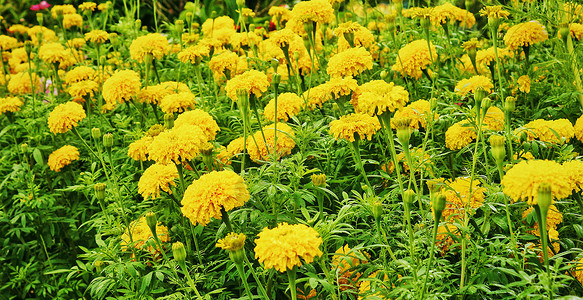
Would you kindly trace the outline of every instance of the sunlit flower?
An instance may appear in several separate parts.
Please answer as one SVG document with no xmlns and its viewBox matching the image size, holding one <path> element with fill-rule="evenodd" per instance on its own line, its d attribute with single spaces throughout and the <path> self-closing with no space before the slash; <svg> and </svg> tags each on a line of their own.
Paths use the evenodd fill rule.
<svg viewBox="0 0 583 300">
<path fill-rule="evenodd" d="M 360 251 L 353 251 L 347 244 L 337 249 L 333 255 L 331 264 L 333 273 L 336 274 L 340 290 L 345 291 L 345 290 L 358 288 L 358 280 L 362 274 L 354 270 L 359 264 L 368 262 L 367 253 Z"/>
<path fill-rule="evenodd" d="M 263 128 L 263 132 L 257 131 L 252 138 L 247 138 L 247 150 L 251 159 L 255 161 L 269 161 L 274 155 L 276 160 L 278 160 L 282 157 L 290 154 L 292 149 L 294 148 L 296 144 L 294 140 L 295 134 L 292 128 L 288 125 L 284 123 L 277 123 L 277 144 L 275 144 L 275 124 L 270 125 Z"/>
<path fill-rule="evenodd" d="M 0 98 L 0 114 L 3 114 L 7 112 L 15 112 L 20 111 L 22 105 L 24 104 L 22 100 L 21 100 L 17 97 L 7 97 L 3 98 Z"/>
<path fill-rule="evenodd" d="M 106 31 L 100 30 L 93 30 L 85 34 L 85 39 L 93 43 L 99 44 L 103 44 L 104 43 L 109 39 L 109 35 Z"/>
<path fill-rule="evenodd" d="M 65 29 L 69 29 L 74 26 L 81 28 L 79 27 L 81 27 L 83 23 L 83 19 L 81 15 L 74 13 L 76 14 L 67 14 L 63 16 L 63 26 Z"/>
<path fill-rule="evenodd" d="M 465 207 L 470 209 L 466 212 L 471 215 L 472 215 L 477 208 L 481 207 L 484 201 L 485 197 L 486 188 L 480 187 L 480 180 L 474 180 L 471 184 L 472 193 L 470 198 L 470 179 L 466 177 L 459 177 L 454 180 L 448 180 L 444 181 L 444 185 L 442 187 L 442 192 L 446 197 L 446 206 L 443 211 L 442 215 L 446 221 L 453 221 L 453 219 L 462 219 L 464 216 Z"/>
<path fill-rule="evenodd" d="M 134 40 L 129 47 L 131 58 L 136 60 L 139 62 L 143 62 L 146 55 L 152 55 L 152 58 L 156 59 L 160 59 L 170 51 L 170 46 L 167 39 L 162 35 L 158 33 L 151 33 L 144 36 L 139 37 Z"/>
<path fill-rule="evenodd" d="M 246 238 L 245 234 L 241 233 L 237 234 L 238 233 L 230 232 L 225 238 L 221 239 L 217 242 L 216 247 L 218 247 L 224 250 L 229 251 L 237 251 L 244 248 L 244 243 L 245 245 Z"/>
<path fill-rule="evenodd" d="M 548 39 L 548 34 L 544 26 L 539 22 L 535 20 L 532 21 L 518 24 L 510 27 L 504 37 L 504 42 L 510 49 L 515 50 L 521 47 L 527 46 L 544 41 Z"/>
<path fill-rule="evenodd" d="M 161 100 L 159 104 L 160 108 L 164 113 L 168 114 L 170 113 L 181 112 L 194 108 L 196 103 L 195 96 L 193 93 L 188 91 L 189 92 L 182 92 L 174 94 L 170 94 L 166 96 Z"/>
<path fill-rule="evenodd" d="M 340 117 L 340 119 L 332 121 L 330 124 L 330 132 L 337 140 L 341 139 L 345 139 L 351 142 L 354 142 L 356 137 L 362 140 L 366 139 L 371 140 L 373 135 L 382 128 L 377 117 L 373 117 L 365 114 L 355 113 Z"/>
<path fill-rule="evenodd" d="M 358 47 L 354 48 L 350 48 L 331 57 L 328 63 L 327 73 L 333 77 L 339 77 L 354 76 L 358 75 L 364 71 L 372 69 L 373 61 L 371 54 L 363 47 Z"/>
<path fill-rule="evenodd" d="M 279 95 L 277 99 L 277 117 L 275 114 L 275 98 L 270 100 L 268 104 L 264 107 L 264 114 L 267 119 L 273 121 L 278 121 L 280 120 L 287 121 L 289 118 L 298 114 L 304 105 L 304 101 L 295 93 L 284 93 Z"/>
<path fill-rule="evenodd" d="M 306 99 L 308 103 L 309 108 L 313 110 L 317 107 L 322 107 L 325 102 L 332 99 L 331 93 L 330 92 L 326 85 L 322 84 L 314 87 L 306 91 L 301 96 Z"/>
<path fill-rule="evenodd" d="M 359 87 L 353 95 L 351 102 L 355 108 L 355 111 L 359 113 L 364 113 L 373 116 L 380 115 L 385 112 L 393 112 L 403 107 L 409 100 L 409 92 L 402 87 L 403 86 L 396 85 L 392 82 L 388 83 L 383 80 L 374 80 L 366 83 Z"/>
<path fill-rule="evenodd" d="M 235 76 L 235 77 L 227 82 L 225 89 L 228 97 L 234 101 L 237 101 L 237 90 L 243 89 L 247 91 L 247 93 L 255 95 L 258 99 L 264 92 L 266 92 L 270 86 L 270 84 L 265 73 L 255 70 L 249 70 L 240 75 Z"/>
<path fill-rule="evenodd" d="M 85 111 L 82 105 L 72 101 L 58 105 L 49 115 L 48 120 L 48 125 L 51 132 L 56 134 L 59 133 L 64 133 L 68 131 L 72 128 L 76 126 L 82 120 L 86 117 Z"/>
<path fill-rule="evenodd" d="M 293 8 L 291 12 L 292 16 L 302 23 L 306 23 L 311 22 L 323 24 L 330 23 L 334 18 L 334 10 L 331 4 L 326 0 L 311 0 L 309 1 L 303 1 L 296 4 Z"/>
<path fill-rule="evenodd" d="M 427 42 L 424 38 L 420 40 L 417 40 L 410 43 L 405 46 L 398 51 L 398 55 L 395 63 L 392 67 L 392 70 L 399 72 L 403 75 L 409 76 L 417 79 L 421 78 L 423 69 L 427 69 L 430 64 L 437 59 L 436 47 L 431 42 L 431 51 Z"/>
<path fill-rule="evenodd" d="M 445 136 L 446 147 L 451 150 L 458 150 L 463 148 L 470 144 L 477 136 L 474 126 L 467 121 L 467 120 L 463 120 L 454 124 L 447 129 Z"/>
<path fill-rule="evenodd" d="M 109 78 L 103 83 L 102 94 L 106 103 L 114 106 L 118 103 L 122 103 L 129 100 L 138 93 L 141 85 L 139 74 L 132 70 L 118 70 Z"/>
<path fill-rule="evenodd" d="M 137 161 L 145 161 L 149 158 L 147 158 L 148 154 L 148 148 L 152 142 L 153 141 L 153 137 L 146 135 L 140 139 L 133 142 L 129 145 L 128 152 L 128 156 Z"/>
<path fill-rule="evenodd" d="M 28 94 L 33 92 L 33 87 L 31 87 L 31 83 L 34 84 L 34 91 L 36 91 L 40 85 L 40 79 L 36 73 L 29 74 L 28 72 L 21 72 L 10 76 L 10 79 L 7 86 L 9 92 L 13 94 Z M 32 83 L 31 81 L 31 77 L 32 75 Z"/>
<path fill-rule="evenodd" d="M 531 80 L 529 76 L 527 75 L 523 75 L 518 78 L 517 82 L 519 86 L 519 90 L 522 92 L 526 93 L 530 93 L 531 85 Z"/>
<path fill-rule="evenodd" d="M 177 164 L 190 160 L 197 156 L 200 153 L 201 149 L 207 145 L 207 139 L 203 131 L 197 126 L 186 124 L 171 130 L 165 131 L 156 136 L 148 147 L 149 158 L 161 164 L 169 164 L 173 162 Z"/>
<path fill-rule="evenodd" d="M 132 246 L 138 249 L 142 249 L 146 250 L 151 253 L 155 253 L 156 252 L 155 248 L 148 243 L 148 247 L 145 247 L 150 239 L 154 239 L 153 235 L 150 228 L 147 224 L 146 217 L 143 216 L 138 219 L 132 222 L 127 229 L 121 236 L 121 244 L 124 251 L 129 247 L 132 240 L 133 242 Z M 167 227 L 158 222 L 155 228 L 158 238 L 162 243 L 166 243 L 170 241 L 170 238 Z M 131 232 L 131 238 L 129 237 Z"/>
<path fill-rule="evenodd" d="M 151 197 L 153 199 L 160 197 L 160 190 L 167 192 L 168 194 L 172 194 L 171 185 L 176 186 L 175 181 L 179 176 L 176 166 L 172 164 L 165 165 L 156 163 L 147 168 L 142 175 L 138 183 L 138 191 L 143 197 L 146 200 Z"/>
<path fill-rule="evenodd" d="M 569 140 L 575 136 L 575 129 L 568 119 L 551 120 L 537 119 L 524 125 L 523 127 L 516 130 L 516 134 L 519 135 L 523 134 L 526 135 L 527 140 L 530 141 L 537 139 L 544 142 L 548 142 L 558 144 L 562 144 L 571 141 Z"/>
<path fill-rule="evenodd" d="M 327 88 L 330 95 L 331 93 L 334 98 L 338 98 L 343 96 L 347 96 L 351 95 L 353 91 L 354 91 L 358 88 L 358 84 L 356 80 L 351 77 L 345 77 L 343 78 L 339 77 L 335 77 L 324 83 L 325 88 Z"/>
<path fill-rule="evenodd" d="M 140 102 L 145 103 L 159 104 L 163 98 L 169 95 L 178 93 L 187 92 L 191 92 L 187 85 L 181 82 L 167 81 L 156 85 L 153 85 L 143 88 L 139 91 L 137 96 Z"/>
<path fill-rule="evenodd" d="M 394 116 L 391 120 L 391 127 L 396 130 L 396 126 L 394 120 L 399 119 L 411 119 L 410 127 L 417 129 L 422 128 L 426 128 L 428 119 L 429 118 L 434 121 L 438 119 L 439 115 L 430 111 L 430 105 L 429 101 L 423 100 L 418 100 L 396 111 Z M 433 114 L 433 116 L 430 115 Z"/>
<path fill-rule="evenodd" d="M 489 78 L 481 75 L 477 75 L 467 79 L 462 79 L 457 83 L 455 88 L 455 92 L 461 96 L 465 96 L 469 93 L 475 93 L 478 88 L 483 88 L 484 91 L 489 94 L 494 86 Z"/>
<path fill-rule="evenodd" d="M 69 165 L 71 162 L 79 159 L 79 152 L 77 148 L 69 145 L 66 145 L 52 152 L 49 156 L 47 163 L 49 167 L 52 171 L 58 172 L 65 166 Z"/>
<path fill-rule="evenodd" d="M 184 125 L 194 125 L 200 128 L 203 132 L 208 140 L 214 140 L 217 133 L 220 129 L 218 125 L 211 115 L 205 111 L 198 109 L 193 110 L 185 112 L 179 115 L 174 122 L 174 129 Z"/>
</svg>

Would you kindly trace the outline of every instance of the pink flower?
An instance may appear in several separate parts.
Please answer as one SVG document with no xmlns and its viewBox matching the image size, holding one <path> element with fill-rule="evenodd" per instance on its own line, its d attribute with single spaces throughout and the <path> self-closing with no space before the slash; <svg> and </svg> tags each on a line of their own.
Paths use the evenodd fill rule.
<svg viewBox="0 0 583 300">
<path fill-rule="evenodd" d="M 39 5 L 40 9 L 47 9 L 51 6 L 48 2 L 43 0 L 44 1 L 41 1 Z"/>
<path fill-rule="evenodd" d="M 41 10 L 40 5 L 38 4 L 34 5 L 33 4 L 30 8 L 30 10 L 34 11 L 38 11 Z"/>
</svg>

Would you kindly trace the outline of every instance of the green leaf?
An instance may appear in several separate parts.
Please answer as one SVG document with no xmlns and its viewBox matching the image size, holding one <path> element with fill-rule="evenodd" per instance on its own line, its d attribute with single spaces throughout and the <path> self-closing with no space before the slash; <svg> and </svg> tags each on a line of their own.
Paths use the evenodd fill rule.
<svg viewBox="0 0 583 300">
<path fill-rule="evenodd" d="M 42 166 L 44 163 L 44 162 L 41 151 L 37 148 L 35 148 L 32 153 L 33 157 L 37 164 Z"/>
</svg>

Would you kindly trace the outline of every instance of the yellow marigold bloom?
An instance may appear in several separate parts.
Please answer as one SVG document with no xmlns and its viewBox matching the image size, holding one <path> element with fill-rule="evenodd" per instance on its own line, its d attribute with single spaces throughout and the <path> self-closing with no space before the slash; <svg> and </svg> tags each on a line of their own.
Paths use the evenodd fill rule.
<svg viewBox="0 0 583 300">
<path fill-rule="evenodd" d="M 84 81 L 87 80 L 91 80 L 95 78 L 97 71 L 92 68 L 88 66 L 78 66 L 73 69 L 67 72 L 65 76 L 65 83 L 68 85 L 78 82 Z"/>
<path fill-rule="evenodd" d="M 582 116 L 578 118 L 575 124 L 574 128 L 575 136 L 579 141 L 583 142 L 583 114 Z"/>
<path fill-rule="evenodd" d="M 0 49 L 3 50 L 9 50 L 18 46 L 18 40 L 15 38 L 8 36 L 4 35 L 0 35 Z"/>
<path fill-rule="evenodd" d="M 146 250 L 151 253 L 155 253 L 157 250 L 153 246 L 149 246 L 145 248 L 147 240 L 154 239 L 151 230 L 146 221 L 146 217 L 143 216 L 138 219 L 132 222 L 127 230 L 122 234 L 121 239 L 122 250 L 127 250 L 130 245 L 132 239 L 134 243 L 132 246 L 138 249 L 142 249 Z M 156 232 L 159 239 L 161 243 L 166 243 L 170 241 L 170 239 L 167 227 L 158 222 L 156 225 Z M 131 232 L 131 240 L 130 237 L 130 230 Z"/>
<path fill-rule="evenodd" d="M 128 152 L 128 156 L 137 161 L 144 161 L 148 160 L 148 149 L 153 140 L 153 137 L 146 135 L 140 139 L 133 142 L 129 145 Z"/>
<path fill-rule="evenodd" d="M 555 205 L 550 205 L 549 208 L 547 215 L 547 230 L 552 229 L 556 230 L 558 225 L 562 223 L 563 217 L 563 216 Z M 533 214 L 533 215 L 534 220 L 538 221 L 537 217 L 535 215 L 534 211 L 534 207 L 531 206 L 526 210 L 523 212 L 522 217 L 524 220 L 529 214 Z M 533 227 L 538 231 L 538 222 L 535 222 Z"/>
<path fill-rule="evenodd" d="M 65 166 L 69 165 L 71 162 L 79 159 L 79 152 L 77 148 L 69 145 L 66 145 L 54 151 L 49 155 L 47 164 L 52 171 L 58 172 Z"/>
<path fill-rule="evenodd" d="M 512 50 L 516 50 L 520 47 L 529 46 L 535 43 L 544 41 L 548 39 L 548 34 L 544 26 L 539 22 L 535 20 L 527 22 L 518 24 L 510 27 L 504 37 L 504 41 L 508 48 Z"/>
<path fill-rule="evenodd" d="M 241 233 L 237 234 L 238 233 L 230 232 L 225 238 L 221 239 L 217 242 L 216 247 L 220 248 L 227 251 L 236 251 L 244 248 L 246 238 L 245 234 Z"/>
<path fill-rule="evenodd" d="M 92 80 L 83 80 L 85 81 L 76 82 L 72 84 L 67 88 L 67 92 L 72 96 L 72 100 L 78 101 L 83 100 L 86 96 L 92 99 L 94 95 L 99 89 L 99 84 Z"/>
<path fill-rule="evenodd" d="M 391 127 L 396 130 L 396 126 L 394 122 L 395 119 L 411 119 L 410 127 L 416 129 L 422 128 L 426 128 L 428 119 L 431 115 L 430 109 L 430 105 L 429 101 L 425 100 L 418 100 L 396 111 L 394 116 L 391 120 Z M 431 120 L 435 121 L 439 118 L 439 114 L 435 113 L 434 112 Z"/>
<path fill-rule="evenodd" d="M 82 105 L 72 101 L 58 105 L 49 115 L 48 120 L 48 125 L 51 132 L 55 134 L 60 133 L 64 133 L 68 131 L 73 127 L 77 126 L 77 123 L 84 119 L 86 115 Z"/>
<path fill-rule="evenodd" d="M 436 240 L 436 245 L 440 248 L 442 256 L 446 254 L 456 242 L 454 238 L 457 240 L 461 235 L 461 233 L 457 226 L 451 223 L 447 223 L 447 224 L 439 226 L 437 231 Z"/>
<path fill-rule="evenodd" d="M 170 46 L 166 37 L 158 33 L 152 33 L 136 38 L 131 44 L 129 48 L 131 58 L 136 60 L 139 62 L 143 62 L 146 55 L 151 55 L 155 59 L 160 59 L 167 54 L 170 50 Z"/>
<path fill-rule="evenodd" d="M 145 170 L 138 183 L 138 192 L 143 196 L 144 200 L 148 200 L 149 196 L 153 199 L 160 197 L 160 190 L 167 192 L 168 194 L 172 194 L 172 191 L 169 185 L 176 186 L 175 180 L 179 177 L 176 165 L 172 164 L 166 165 L 155 163 Z"/>
<path fill-rule="evenodd" d="M 210 52 L 210 47 L 206 45 L 197 45 L 195 46 L 190 46 L 179 52 L 178 55 L 179 60 L 183 62 L 184 63 L 188 63 L 195 64 L 201 61 L 203 57 L 208 57 Z"/>
<path fill-rule="evenodd" d="M 209 223 L 211 218 L 220 219 L 222 214 L 222 209 L 227 212 L 236 207 L 242 206 L 251 198 L 246 185 L 242 177 L 230 170 L 224 171 L 213 171 L 203 175 L 192 183 L 187 189 L 184 194 L 181 211 L 194 225 L 199 224 L 205 226 Z"/>
<path fill-rule="evenodd" d="M 409 76 L 418 79 L 423 75 L 422 69 L 426 69 L 431 63 L 437 59 L 436 47 L 431 42 L 431 51 L 425 38 L 411 42 L 399 50 L 396 62 L 391 69 L 400 73 L 405 76 Z"/>
<path fill-rule="evenodd" d="M 531 84 L 531 80 L 529 76 L 527 75 L 523 75 L 518 78 L 517 82 L 519 85 L 519 90 L 522 92 L 526 93 L 530 93 Z"/>
<path fill-rule="evenodd" d="M 342 117 L 338 120 L 335 120 L 330 123 L 330 132 L 337 140 L 341 139 L 345 139 L 351 142 L 355 142 L 355 137 L 357 134 L 360 140 L 366 139 L 371 140 L 373 135 L 381 128 L 378 118 L 360 113 L 354 113 Z"/>
<path fill-rule="evenodd" d="M 504 187 L 503 192 L 507 195 L 514 201 L 526 200 L 529 205 L 537 205 L 538 186 L 543 182 L 551 184 L 551 192 L 553 199 L 562 199 L 570 196 L 576 185 L 571 181 L 564 166 L 554 161 L 544 160 L 524 160 L 513 166 L 504 176 L 501 183 Z"/>
<path fill-rule="evenodd" d="M 578 260 L 572 270 L 572 271 L 574 274 L 576 279 L 581 283 L 583 283 L 583 256 L 582 258 Z"/>
<path fill-rule="evenodd" d="M 345 77 L 343 78 L 338 77 L 332 78 L 327 82 L 323 85 L 328 89 L 328 93 L 331 94 L 334 98 L 338 98 L 342 96 L 349 96 L 354 91 L 358 88 L 358 84 L 356 80 L 351 77 Z"/>
<path fill-rule="evenodd" d="M 53 42 L 49 43 L 44 43 L 39 49 L 39 58 L 45 62 L 51 64 L 60 63 L 68 59 L 68 54 L 65 50 L 65 47 L 61 44 L 57 42 Z"/>
<path fill-rule="evenodd" d="M 259 262 L 263 264 L 266 269 L 275 269 L 280 272 L 285 272 L 292 269 L 296 266 L 302 266 L 302 260 L 306 263 L 310 263 L 317 257 L 323 254 L 319 247 L 323 243 L 316 230 L 303 224 L 289 225 L 286 223 L 280 223 L 276 228 L 270 229 L 266 227 L 258 234 L 258 239 L 256 239 L 255 256 Z"/>
<path fill-rule="evenodd" d="M 81 15 L 74 13 L 76 14 L 68 14 L 64 15 L 63 22 L 63 27 L 66 29 L 68 29 L 74 26 L 81 27 L 83 23 L 83 19 Z"/>
<path fill-rule="evenodd" d="M 278 160 L 282 157 L 290 154 L 292 149 L 294 148 L 296 144 L 294 140 L 295 134 L 292 128 L 288 125 L 284 123 L 277 123 L 277 144 L 275 144 L 275 123 L 263 128 L 263 134 L 262 136 L 261 131 L 257 131 L 252 138 L 247 138 L 247 150 L 251 159 L 257 162 L 270 160 L 272 155 L 274 155 L 276 160 Z M 265 142 L 263 136 L 265 136 Z"/>
<path fill-rule="evenodd" d="M 109 2 L 102 3 L 97 6 L 97 9 L 101 11 L 108 10 L 110 8 L 111 4 L 111 2 L 107 1 Z"/>
<path fill-rule="evenodd" d="M 83 38 L 75 38 L 68 41 L 67 40 L 67 45 L 70 47 L 77 49 L 79 49 L 85 45 L 86 44 L 86 40 Z"/>
<path fill-rule="evenodd" d="M 196 103 L 195 96 L 192 92 L 179 92 L 181 93 L 167 95 L 161 100 L 159 105 L 161 110 L 166 114 L 185 111 L 188 109 L 193 109 Z"/>
<path fill-rule="evenodd" d="M 58 39 L 55 32 L 43 26 L 38 26 L 38 25 L 30 28 L 27 32 L 28 36 L 30 37 L 33 44 L 38 45 L 39 45 L 39 41 L 42 42 L 50 42 L 57 41 Z M 41 37 L 40 41 L 39 39 L 39 34 Z"/>
<path fill-rule="evenodd" d="M 355 47 L 364 47 L 370 49 L 375 43 L 375 38 L 373 34 L 366 28 L 355 22 L 350 21 L 345 23 L 339 24 L 335 30 L 334 28 L 334 33 L 338 38 L 338 47 L 340 51 L 344 51 L 351 48 L 350 44 L 345 35 L 352 36 L 352 42 Z"/>
<path fill-rule="evenodd" d="M 246 50 L 250 50 L 249 47 L 257 46 L 263 40 L 262 36 L 257 35 L 255 32 L 239 32 L 232 35 L 229 42 L 233 49 L 238 51 L 242 49 Z"/>
<path fill-rule="evenodd" d="M 279 19 L 280 22 L 289 20 L 291 17 L 291 12 L 288 8 L 281 6 L 271 6 L 267 14 L 277 19 Z"/>
<path fill-rule="evenodd" d="M 93 2 L 85 2 L 81 4 L 77 7 L 82 11 L 93 11 L 97 8 L 97 4 Z"/>
<path fill-rule="evenodd" d="M 237 74 L 239 70 L 243 70 L 248 67 L 245 65 L 239 65 L 241 61 L 236 53 L 229 51 L 225 51 L 217 55 L 213 56 L 209 62 L 209 67 L 213 72 L 215 80 L 218 80 L 225 76 L 228 80 L 232 78 Z"/>
<path fill-rule="evenodd" d="M 431 23 L 435 26 L 439 26 L 448 22 L 459 21 L 461 25 L 467 28 L 472 27 L 475 23 L 475 16 L 470 12 L 464 9 L 459 8 L 448 2 L 445 3 L 445 4 L 433 7 L 431 10 L 430 19 Z"/>
<path fill-rule="evenodd" d="M 28 67 L 28 56 L 24 47 L 20 47 L 22 48 L 18 48 L 12 49 L 11 54 L 12 54 L 8 61 L 11 69 L 15 69 L 22 64 L 25 64 L 27 69 Z M 36 55 L 33 53 L 31 53 L 31 57 L 33 60 Z M 34 67 L 34 64 L 31 63 L 31 66 Z"/>
<path fill-rule="evenodd" d="M 227 16 L 221 16 L 214 19 L 210 18 L 205 21 L 201 26 L 201 30 L 206 38 L 211 37 L 218 40 L 223 44 L 228 44 L 232 36 L 237 32 L 235 28 L 235 24 L 234 20 Z"/>
<path fill-rule="evenodd" d="M 179 115 L 174 122 L 174 128 L 176 128 L 185 125 L 194 125 L 199 127 L 203 132 L 208 140 L 214 140 L 218 131 L 220 131 L 219 126 L 210 114 L 200 109 L 196 109 L 194 110 L 185 112 Z"/>
<path fill-rule="evenodd" d="M 457 83 L 455 88 L 455 92 L 461 96 L 465 96 L 469 93 L 475 93 L 476 89 L 479 87 L 483 88 L 485 92 L 489 94 L 494 86 L 489 78 L 481 75 L 477 75 L 467 79 L 462 79 Z"/>
<path fill-rule="evenodd" d="M 105 31 L 101 30 L 93 30 L 85 34 L 85 39 L 93 43 L 100 44 L 102 44 L 109 40 L 109 35 L 110 34 Z"/>
<path fill-rule="evenodd" d="M 277 117 L 275 114 L 275 99 L 271 99 L 264 109 L 264 115 L 268 120 L 273 121 L 277 121 L 281 120 L 286 121 L 291 117 L 297 115 L 305 104 L 303 100 L 295 93 L 282 93 L 277 99 Z"/>
<path fill-rule="evenodd" d="M 208 141 L 203 131 L 197 126 L 187 124 L 161 133 L 155 137 L 148 148 L 149 159 L 156 161 L 156 163 L 169 164 L 173 162 L 179 164 L 185 161 L 190 160 L 197 156 L 200 152 L 202 148 L 206 146 Z"/>
<path fill-rule="evenodd" d="M 434 163 L 432 161 L 430 155 L 425 152 L 421 149 L 417 148 L 410 149 L 411 158 L 413 165 L 412 169 L 415 173 L 419 173 L 422 171 L 426 174 L 433 174 Z M 396 156 L 398 164 L 402 166 L 403 172 L 408 173 L 410 172 L 411 168 L 408 163 L 403 151 Z M 391 174 L 395 171 L 394 163 L 391 161 L 387 163 L 380 166 L 386 172 Z"/>
<path fill-rule="evenodd" d="M 355 76 L 363 72 L 363 71 L 372 69 L 373 61 L 371 54 L 363 47 L 357 47 L 348 49 L 333 56 L 328 63 L 327 73 L 333 77 L 338 77 Z"/>
<path fill-rule="evenodd" d="M 409 100 L 409 92 L 402 87 L 394 84 L 393 82 L 387 83 L 383 80 L 374 80 L 376 81 L 369 82 L 360 87 L 357 93 L 351 102 L 354 106 L 357 113 L 364 113 L 373 116 L 380 115 L 387 111 L 393 112 L 403 107 Z"/>
<path fill-rule="evenodd" d="M 54 5 L 52 9 L 51 10 L 51 14 L 53 18 L 57 19 L 58 13 L 60 11 L 62 11 L 63 15 L 71 14 L 75 14 L 76 13 L 76 9 L 73 5 L 67 4 L 63 5 Z"/>
<path fill-rule="evenodd" d="M 484 201 L 485 197 L 486 188 L 480 187 L 480 182 L 478 179 L 471 182 L 469 178 L 465 177 L 459 177 L 454 180 L 446 180 L 442 188 L 442 192 L 446 197 L 446 206 L 443 211 L 442 215 L 446 221 L 453 221 L 453 219 L 462 219 L 464 215 L 464 211 L 465 207 L 469 207 L 468 214 L 472 215 L 477 208 L 481 207 Z M 472 191 L 471 198 L 469 193 L 470 187 L 470 181 L 472 186 Z"/>
<path fill-rule="evenodd" d="M 583 37 L 583 24 L 575 23 L 571 23 L 573 24 L 569 24 L 570 33 L 573 38 L 575 38 L 580 41 Z"/>
<path fill-rule="evenodd" d="M 353 251 L 348 245 L 344 245 L 337 250 L 333 255 L 331 265 L 333 274 L 336 274 L 338 284 L 341 291 L 358 288 L 358 280 L 363 273 L 353 271 L 360 263 L 368 263 L 367 259 L 368 253 L 359 251 Z"/>
<path fill-rule="evenodd" d="M 332 99 L 331 93 L 325 84 L 321 84 L 306 91 L 302 94 L 302 98 L 306 99 L 308 103 L 308 107 L 312 110 L 318 107 L 322 107 L 325 102 Z"/>
<path fill-rule="evenodd" d="M 550 121 L 539 119 L 530 122 L 515 131 L 517 135 L 524 134 L 527 136 L 527 140 L 530 141 L 537 139 L 544 142 L 548 142 L 558 144 L 562 144 L 571 141 L 569 140 L 575 136 L 575 129 L 568 119 L 563 119 Z"/>
<path fill-rule="evenodd" d="M 32 86 L 31 88 L 31 83 L 30 76 L 28 72 L 21 72 L 10 76 L 10 79 L 7 87 L 10 93 L 15 94 L 28 94 L 33 92 L 33 90 L 36 91 L 40 86 L 40 79 L 36 73 L 32 73 L 32 77 L 34 85 L 34 90 Z"/>
<path fill-rule="evenodd" d="M 237 101 L 237 90 L 242 89 L 246 90 L 250 94 L 254 94 L 258 98 L 265 92 L 267 91 L 270 86 L 270 84 L 265 73 L 255 70 L 249 70 L 240 75 L 238 75 L 228 81 L 225 88 L 228 97 L 234 101 Z"/>
<path fill-rule="evenodd" d="M 24 104 L 22 100 L 21 100 L 17 97 L 8 97 L 4 98 L 0 98 L 0 114 L 3 114 L 7 112 L 15 112 L 20 111 L 22 105 Z"/>
<path fill-rule="evenodd" d="M 8 29 L 9 32 L 22 34 L 26 34 L 29 28 L 29 27 L 26 26 L 21 24 L 13 24 L 15 25 L 11 25 Z"/>
<path fill-rule="evenodd" d="M 483 124 L 482 123 L 483 128 L 496 131 L 503 130 L 505 121 L 505 115 L 503 111 L 499 108 L 495 106 L 490 106 L 492 107 L 489 107 L 484 117 Z"/>
<path fill-rule="evenodd" d="M 190 92 L 190 90 L 186 84 L 179 82 L 170 81 L 166 81 L 156 85 L 149 86 L 140 90 L 138 93 L 138 98 L 140 102 L 144 103 L 148 103 L 159 104 L 163 98 L 169 95 L 184 92 Z"/>
<path fill-rule="evenodd" d="M 502 9 L 502 6 L 498 5 L 493 5 L 495 6 L 486 6 L 481 9 L 480 12 L 481 15 L 493 19 L 497 19 L 506 18 L 511 14 L 507 11 Z"/>
<path fill-rule="evenodd" d="M 287 28 L 284 28 L 284 29 L 272 32 L 270 35 L 269 39 L 273 42 L 280 48 L 290 47 L 293 42 L 299 37 L 296 33 L 291 30 Z"/>
<path fill-rule="evenodd" d="M 331 4 L 326 0 L 312 0 L 308 1 L 303 1 L 296 4 L 293 8 L 291 12 L 292 16 L 302 23 L 306 23 L 311 22 L 323 24 L 329 23 L 333 21 L 334 17 L 334 10 Z"/>
<path fill-rule="evenodd" d="M 570 178 L 571 182 L 575 185 L 575 189 L 576 191 L 580 191 L 583 187 L 583 161 L 579 160 L 572 160 L 563 163 L 563 167 L 567 170 L 566 171 Z"/>
<path fill-rule="evenodd" d="M 494 49 L 494 47 L 491 47 L 484 50 L 478 50 L 476 57 L 476 64 L 489 66 L 491 63 L 495 62 L 495 49 L 498 53 L 498 56 L 501 61 L 503 61 L 514 56 L 514 52 L 507 47 Z"/>
<path fill-rule="evenodd" d="M 139 74 L 132 70 L 118 70 L 109 78 L 103 83 L 102 93 L 103 97 L 107 104 L 114 106 L 118 103 L 122 103 L 130 99 L 137 94 L 140 89 L 141 84 Z"/>
<path fill-rule="evenodd" d="M 477 136 L 475 128 L 467 120 L 463 120 L 454 124 L 446 130 L 445 137 L 446 147 L 451 150 L 458 150 L 463 148 L 470 144 Z"/>
<path fill-rule="evenodd" d="M 244 141 L 244 137 L 240 137 L 230 142 L 227 146 L 227 151 L 232 154 L 232 156 L 239 154 L 243 152 L 245 143 Z"/>
</svg>

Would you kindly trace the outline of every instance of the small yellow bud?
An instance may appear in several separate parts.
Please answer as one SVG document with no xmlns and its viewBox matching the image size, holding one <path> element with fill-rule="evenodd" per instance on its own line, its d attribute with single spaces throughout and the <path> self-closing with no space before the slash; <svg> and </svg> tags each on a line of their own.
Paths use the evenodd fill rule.
<svg viewBox="0 0 583 300">
<path fill-rule="evenodd" d="M 516 98 L 511 96 L 507 96 L 505 100 L 505 110 L 509 112 L 513 112 L 515 109 L 516 102 Z"/>
<path fill-rule="evenodd" d="M 481 105 L 482 100 L 483 100 L 486 95 L 486 93 L 484 89 L 480 86 L 476 88 L 474 94 L 474 98 L 477 105 Z"/>
<path fill-rule="evenodd" d="M 384 211 L 383 207 L 382 202 L 378 201 L 374 201 L 371 206 L 372 213 L 375 220 L 377 220 L 382 216 Z"/>
<path fill-rule="evenodd" d="M 95 197 L 99 200 L 101 200 L 105 199 L 106 194 L 105 193 L 106 188 L 106 184 L 102 183 L 96 183 L 94 186 Z"/>
<path fill-rule="evenodd" d="M 413 190 L 409 189 L 405 191 L 404 192 L 403 197 L 403 201 L 406 207 L 409 208 L 411 207 L 414 201 L 416 194 Z"/>
<path fill-rule="evenodd" d="M 401 119 L 395 119 L 395 123 L 397 130 L 397 135 L 398 139 L 403 146 L 407 146 L 408 147 L 410 139 L 411 134 L 411 130 L 410 126 L 411 120 L 410 118 L 403 118 Z"/>
<path fill-rule="evenodd" d="M 24 143 L 20 145 L 21 149 L 22 152 L 24 153 L 28 153 L 29 148 L 27 143 Z"/>
<path fill-rule="evenodd" d="M 505 139 L 503 136 L 497 135 L 492 135 L 489 140 L 490 141 L 491 149 L 491 153 L 495 160 L 497 164 L 502 164 L 506 155 L 505 144 Z"/>
<path fill-rule="evenodd" d="M 173 256 L 174 254 L 174 259 L 179 263 L 184 263 L 185 259 L 186 261 L 187 254 L 184 246 L 183 243 L 179 242 L 177 242 L 172 245 Z"/>
<path fill-rule="evenodd" d="M 156 230 L 157 221 L 157 217 L 155 213 L 151 211 L 150 211 L 146 213 L 145 218 L 146 218 L 146 222 L 152 233 L 155 237 L 157 235 Z"/>
<path fill-rule="evenodd" d="M 311 176 L 312 183 L 314 186 L 321 187 L 325 187 L 326 185 L 326 175 L 324 174 L 314 174 L 312 175 Z"/>
<path fill-rule="evenodd" d="M 438 193 L 433 193 L 431 196 L 431 202 L 435 220 L 439 220 L 445 207 L 446 202 L 446 198 L 444 194 L 441 192 L 436 192 Z"/>
</svg>

